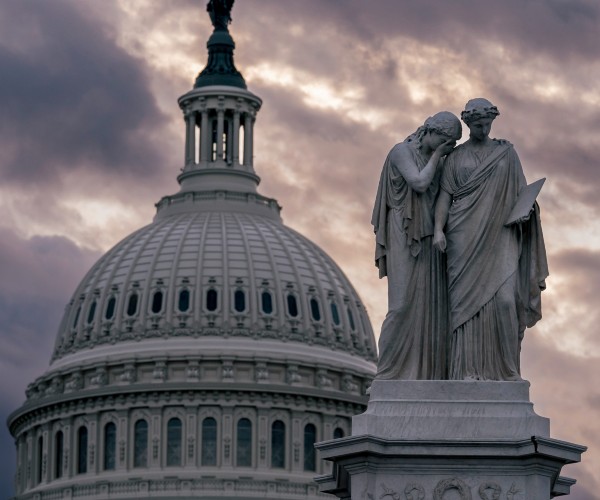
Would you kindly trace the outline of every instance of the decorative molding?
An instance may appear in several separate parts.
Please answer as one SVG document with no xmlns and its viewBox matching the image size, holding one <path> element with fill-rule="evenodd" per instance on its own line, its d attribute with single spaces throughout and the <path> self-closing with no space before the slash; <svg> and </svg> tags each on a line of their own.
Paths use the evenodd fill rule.
<svg viewBox="0 0 600 500">
<path fill-rule="evenodd" d="M 460 500 L 472 500 L 471 490 L 467 484 L 458 478 L 451 478 L 449 479 L 441 480 L 435 487 L 433 496 L 433 500 L 443 500 L 444 493 L 449 490 L 456 490 L 460 496 Z"/>
<path fill-rule="evenodd" d="M 409 483 L 404 489 L 404 493 L 407 500 L 425 500 L 425 490 L 423 486 L 417 483 Z"/>
</svg>

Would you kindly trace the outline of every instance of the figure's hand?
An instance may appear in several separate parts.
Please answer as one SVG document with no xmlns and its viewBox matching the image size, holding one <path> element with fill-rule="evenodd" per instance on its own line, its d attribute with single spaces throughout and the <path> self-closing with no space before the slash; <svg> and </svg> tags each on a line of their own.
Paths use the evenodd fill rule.
<svg viewBox="0 0 600 500">
<path fill-rule="evenodd" d="M 454 139 L 450 139 L 448 140 L 437 147 L 435 152 L 439 154 L 440 157 L 448 155 L 454 148 L 456 144 L 456 142 Z"/>
<path fill-rule="evenodd" d="M 527 215 L 516 220 L 515 223 L 516 224 L 520 224 L 528 221 L 534 211 L 534 207 L 532 205 L 532 207 Z"/>
<path fill-rule="evenodd" d="M 441 252 L 445 252 L 446 248 L 446 239 L 444 233 L 441 231 L 435 231 L 434 233 L 433 244 L 434 248 Z"/>
</svg>

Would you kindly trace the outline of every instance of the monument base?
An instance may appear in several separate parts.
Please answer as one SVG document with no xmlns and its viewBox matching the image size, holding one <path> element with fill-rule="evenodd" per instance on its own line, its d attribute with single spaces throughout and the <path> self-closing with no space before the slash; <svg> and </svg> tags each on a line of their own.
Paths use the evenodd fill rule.
<svg viewBox="0 0 600 500">
<path fill-rule="evenodd" d="M 544 500 L 569 493 L 574 480 L 559 476 L 562 465 L 579 461 L 586 447 L 550 439 L 549 420 L 535 414 L 529 399 L 529 382 L 395 381 L 375 380 L 372 385 L 370 399 L 366 413 L 353 417 L 352 436 L 316 444 L 322 458 L 334 462 L 333 474 L 316 478 L 321 490 L 346 500 L 473 500 Z"/>
</svg>

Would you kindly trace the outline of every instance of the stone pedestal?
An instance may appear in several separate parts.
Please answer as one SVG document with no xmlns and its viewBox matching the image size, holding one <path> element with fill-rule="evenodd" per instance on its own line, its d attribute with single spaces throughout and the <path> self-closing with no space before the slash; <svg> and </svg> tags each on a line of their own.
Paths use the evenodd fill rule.
<svg viewBox="0 0 600 500">
<path fill-rule="evenodd" d="M 316 478 L 321 490 L 346 500 L 546 500 L 556 496 L 568 494 L 575 481 L 558 475 L 563 465 L 579 461 L 586 447 L 551 439 L 548 419 L 536 415 L 529 401 L 529 382 L 396 381 L 376 381 L 372 384 L 369 404 L 366 413 L 353 417 L 352 436 L 316 444 L 322 458 L 334 462 L 333 474 Z"/>
</svg>

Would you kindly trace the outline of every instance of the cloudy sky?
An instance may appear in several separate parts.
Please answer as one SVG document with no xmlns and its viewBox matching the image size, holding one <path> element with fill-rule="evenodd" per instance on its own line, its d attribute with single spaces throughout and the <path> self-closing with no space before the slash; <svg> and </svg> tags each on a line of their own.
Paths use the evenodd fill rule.
<svg viewBox="0 0 600 500">
<path fill-rule="evenodd" d="M 579 479 L 570 499 L 596 499 L 600 486 L 600 61 L 600 3 L 596 0 L 285 0 L 237 0 L 231 30 L 237 44 L 236 62 L 251 90 L 264 100 L 255 129 L 255 168 L 262 179 L 260 193 L 279 199 L 285 223 L 309 237 L 332 255 L 353 282 L 367 306 L 376 333 L 385 314 L 386 282 L 378 280 L 373 261 L 374 244 L 370 216 L 380 170 L 388 150 L 434 113 L 444 109 L 458 114 L 470 97 L 487 97 L 501 110 L 491 136 L 511 140 L 519 154 L 529 181 L 547 177 L 540 201 L 551 274 L 543 301 L 544 319 L 525 336 L 522 364 L 537 412 L 551 419 L 553 437 L 590 446 L 580 465 L 565 468 L 562 473 Z M 212 30 L 202 0 L 4 0 L 0 5 L 0 381 L 0 416 L 2 420 L 23 402 L 25 386 L 46 369 L 62 311 L 78 281 L 98 257 L 130 232 L 151 221 L 158 198 L 177 191 L 176 176 L 184 160 L 184 124 L 175 100 L 189 89 L 206 59 L 205 43 Z M 3 424 L 0 428 L 0 493 L 10 492 L 15 458 L 12 441 Z"/>
</svg>

